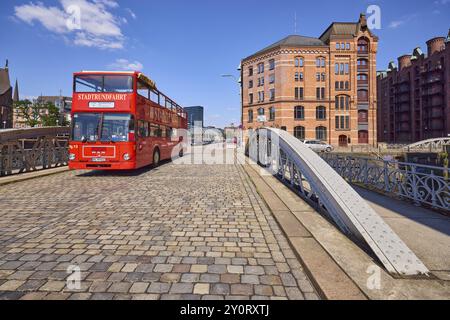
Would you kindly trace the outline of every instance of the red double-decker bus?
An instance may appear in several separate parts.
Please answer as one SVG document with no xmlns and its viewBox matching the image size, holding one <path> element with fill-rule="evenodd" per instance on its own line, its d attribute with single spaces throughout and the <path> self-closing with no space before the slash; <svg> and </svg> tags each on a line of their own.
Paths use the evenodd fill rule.
<svg viewBox="0 0 450 320">
<path fill-rule="evenodd" d="M 124 170 L 135 169 L 150 165 L 157 166 L 161 160 L 169 159 L 175 156 L 183 156 L 184 149 L 183 144 L 187 128 L 187 117 L 185 111 L 177 104 L 157 89 L 155 83 L 140 72 L 80 72 L 74 74 L 72 113 L 72 132 L 69 147 L 69 169 L 98 170 Z"/>
</svg>

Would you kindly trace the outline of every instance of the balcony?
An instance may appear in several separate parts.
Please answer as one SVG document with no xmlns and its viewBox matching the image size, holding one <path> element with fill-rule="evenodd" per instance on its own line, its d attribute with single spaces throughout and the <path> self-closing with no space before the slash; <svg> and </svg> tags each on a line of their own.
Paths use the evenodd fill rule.
<svg viewBox="0 0 450 320">
<path fill-rule="evenodd" d="M 357 83 L 358 86 L 368 86 L 369 83 L 368 80 L 358 80 Z"/>
<path fill-rule="evenodd" d="M 358 65 L 357 68 L 357 72 L 367 72 L 369 71 L 369 67 L 366 65 Z"/>
</svg>

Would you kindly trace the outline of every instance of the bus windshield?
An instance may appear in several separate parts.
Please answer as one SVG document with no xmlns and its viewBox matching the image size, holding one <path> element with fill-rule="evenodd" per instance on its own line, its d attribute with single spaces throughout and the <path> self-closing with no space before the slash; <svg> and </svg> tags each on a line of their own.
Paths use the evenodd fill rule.
<svg viewBox="0 0 450 320">
<path fill-rule="evenodd" d="M 91 142 L 101 141 L 104 142 L 125 142 L 129 141 L 129 133 L 134 130 L 134 124 L 133 117 L 128 114 L 95 113 L 94 113 L 76 113 L 73 117 L 72 141 Z"/>
<path fill-rule="evenodd" d="M 125 75 L 80 75 L 75 77 L 74 82 L 74 89 L 76 93 L 95 93 L 99 92 L 116 93 L 133 93 L 133 77 Z"/>
</svg>

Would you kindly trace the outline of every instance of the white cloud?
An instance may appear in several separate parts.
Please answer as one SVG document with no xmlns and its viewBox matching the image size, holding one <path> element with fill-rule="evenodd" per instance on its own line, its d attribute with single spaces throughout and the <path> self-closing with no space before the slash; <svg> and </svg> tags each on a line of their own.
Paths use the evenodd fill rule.
<svg viewBox="0 0 450 320">
<path fill-rule="evenodd" d="M 389 25 L 389 28 L 395 29 L 409 22 L 419 16 L 416 14 L 412 14 L 404 17 L 403 17 L 400 19 L 392 21 Z"/>
<path fill-rule="evenodd" d="M 15 7 L 15 17 L 27 23 L 32 25 L 36 22 L 40 23 L 48 30 L 54 33 L 66 35 L 67 39 L 77 46 L 81 46 L 94 47 L 102 49 L 122 49 L 125 40 L 119 24 L 124 21 L 120 17 L 116 17 L 109 9 L 118 7 L 117 2 L 112 0 L 59 0 L 61 7 L 47 7 L 41 2 L 27 4 Z"/>
<path fill-rule="evenodd" d="M 140 71 L 144 68 L 143 64 L 138 61 L 130 61 L 126 59 L 117 59 L 116 61 L 108 66 L 109 69 L 120 71 Z"/>
<path fill-rule="evenodd" d="M 136 14 L 131 10 L 132 9 L 126 8 L 126 10 L 130 15 L 133 19 L 137 19 L 137 18 Z"/>
</svg>

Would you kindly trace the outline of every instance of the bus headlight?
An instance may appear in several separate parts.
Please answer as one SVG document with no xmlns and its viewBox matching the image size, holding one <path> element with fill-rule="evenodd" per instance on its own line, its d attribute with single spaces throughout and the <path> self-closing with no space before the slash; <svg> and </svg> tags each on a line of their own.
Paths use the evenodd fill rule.
<svg viewBox="0 0 450 320">
<path fill-rule="evenodd" d="M 131 158 L 129 154 L 127 153 L 126 152 L 123 156 L 123 159 L 126 161 L 130 160 Z"/>
<path fill-rule="evenodd" d="M 76 157 L 75 154 L 71 154 L 73 153 L 69 154 L 69 159 L 70 161 L 74 161 Z"/>
</svg>

